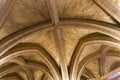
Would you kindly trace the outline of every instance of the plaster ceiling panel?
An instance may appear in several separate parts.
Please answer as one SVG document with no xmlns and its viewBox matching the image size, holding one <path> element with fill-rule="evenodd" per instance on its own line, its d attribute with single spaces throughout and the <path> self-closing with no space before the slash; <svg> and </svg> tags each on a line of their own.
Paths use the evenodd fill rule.
<svg viewBox="0 0 120 80">
<path fill-rule="evenodd" d="M 38 70 L 33 73 L 34 77 L 34 80 L 41 80 L 41 78 L 43 75 L 43 73 L 39 70 Z"/>
<path fill-rule="evenodd" d="M 39 53 L 34 51 L 32 52 L 33 51 L 29 51 L 25 52 L 19 53 L 23 55 L 10 59 L 11 60 L 19 58 L 18 59 L 20 58 L 20 59 L 24 60 L 29 61 L 41 62 L 46 63 L 45 61 Z M 0 68 L 8 65 L 12 63 L 11 61 L 9 64 L 9 61 L 4 64 L 0 66 Z M 13 61 L 13 63 L 14 63 L 14 62 Z"/>
<path fill-rule="evenodd" d="M 58 11 L 59 13 L 60 19 L 82 19 L 80 18 L 85 19 L 93 19 L 100 20 L 108 22 L 113 23 L 113 22 L 109 16 L 100 8 L 91 0 L 57 0 Z"/>
<path fill-rule="evenodd" d="M 27 80 L 26 74 L 21 70 L 17 72 L 24 80 Z"/>
<path fill-rule="evenodd" d="M 1 35 L 0 35 L 0 39 L 14 32 L 24 28 L 27 27 L 31 26 L 38 23 L 42 23 L 50 20 L 50 18 L 48 10 L 45 3 L 45 0 L 15 0 L 15 4 L 12 10 L 11 11 L 11 12 L 8 17 L 6 21 L 2 27 L 1 31 L 0 29 L 0 34 L 3 34 Z"/>
<path fill-rule="evenodd" d="M 109 72 L 109 71 L 111 67 L 111 65 L 115 64 L 114 63 L 119 61 L 120 62 L 119 56 L 118 58 L 116 57 L 106 57 L 106 62 L 105 62 L 107 67 L 105 67 L 105 71 L 106 73 Z"/>
<path fill-rule="evenodd" d="M 115 57 L 111 56 L 113 57 L 109 56 L 106 56 L 105 59 L 105 63 L 104 61 L 105 65 L 105 68 L 104 66 L 105 73 L 108 73 L 112 65 L 117 62 L 120 62 L 120 61 L 119 57 Z M 99 77 L 99 70 L 100 66 L 98 65 L 101 65 L 97 62 L 100 62 L 96 59 L 92 61 L 87 64 L 86 67 L 87 68 L 91 71 L 93 72 L 91 73 L 95 73 L 93 74 L 97 76 L 95 77 Z"/>
<path fill-rule="evenodd" d="M 59 65 L 59 57 L 58 52 L 56 47 L 56 43 L 54 35 L 54 32 L 52 31 L 46 31 L 48 32 L 44 32 L 40 33 L 42 32 L 37 32 L 32 35 L 27 37 L 27 38 L 22 41 L 23 42 L 35 43 L 39 44 L 46 50 L 48 51 L 46 52 L 49 52 L 51 56 L 55 59 L 55 60 Z"/>
<path fill-rule="evenodd" d="M 102 45 L 98 43 L 94 43 L 96 44 L 92 44 L 86 45 L 82 51 L 81 55 L 80 60 L 84 59 L 86 57 L 91 54 L 91 55 L 99 51 Z M 101 53 L 100 52 L 100 54 L 101 54 Z"/>
<path fill-rule="evenodd" d="M 34 80 L 41 80 L 42 76 L 43 78 L 44 73 L 40 70 L 31 70 L 34 78 Z M 26 74 L 22 71 L 17 72 L 20 74 L 18 75 L 20 75 L 25 79 L 23 80 L 27 80 Z"/>
<path fill-rule="evenodd" d="M 21 58 L 24 58 L 24 60 L 32 61 L 39 62 L 44 62 L 45 63 L 44 59 L 41 57 L 39 53 L 35 52 L 28 51 L 30 52 L 24 52 L 24 53 Z"/>
<path fill-rule="evenodd" d="M 67 64 L 69 65 L 70 60 L 73 52 L 80 38 L 88 34 L 95 32 L 94 30 L 85 29 L 73 28 L 68 28 L 70 29 L 67 28 L 63 30 L 63 34 L 65 47 L 65 51 L 67 59 Z"/>
<path fill-rule="evenodd" d="M 97 59 L 95 60 L 94 60 L 87 64 L 86 68 L 90 70 L 94 75 L 96 77 L 100 77 L 99 72 L 99 64 Z"/>
<path fill-rule="evenodd" d="M 120 0 L 111 0 L 117 5 L 115 6 L 119 7 L 120 10 Z"/>
</svg>

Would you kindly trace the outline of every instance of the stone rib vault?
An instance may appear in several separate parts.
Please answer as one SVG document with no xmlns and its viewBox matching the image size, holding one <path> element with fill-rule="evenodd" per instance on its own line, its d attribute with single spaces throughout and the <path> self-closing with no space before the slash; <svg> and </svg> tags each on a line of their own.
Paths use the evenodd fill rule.
<svg viewBox="0 0 120 80">
<path fill-rule="evenodd" d="M 119 80 L 120 74 L 120 65 L 119 67 L 120 61 L 120 4 L 120 0 L 0 0 L 0 80 Z"/>
</svg>

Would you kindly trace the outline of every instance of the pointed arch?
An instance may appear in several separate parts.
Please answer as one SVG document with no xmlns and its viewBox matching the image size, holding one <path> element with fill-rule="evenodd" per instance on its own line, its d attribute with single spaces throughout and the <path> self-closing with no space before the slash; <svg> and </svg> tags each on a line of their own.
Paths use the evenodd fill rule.
<svg viewBox="0 0 120 80">
<path fill-rule="evenodd" d="M 38 44 L 32 43 L 20 43 L 8 51 L 2 56 L 0 58 L 1 58 L 0 62 L 0 66 L 1 65 L 6 62 L 9 61 L 9 60 L 24 54 L 24 52 L 30 52 L 28 51 L 32 52 L 36 52 L 42 56 L 43 60 L 45 60 L 46 64 L 49 68 L 53 75 L 54 75 L 55 79 L 60 79 L 61 77 L 59 70 L 59 68 L 56 62 L 52 56 L 43 48 Z"/>
<path fill-rule="evenodd" d="M 97 43 L 101 43 L 103 45 L 108 45 L 113 47 L 117 47 L 120 48 L 119 43 L 120 45 L 120 42 L 117 40 L 105 35 L 98 33 L 91 33 L 93 34 L 89 34 L 80 39 L 77 46 L 76 47 L 73 53 L 73 55 L 71 59 L 70 66 L 70 74 L 71 80 L 74 80 L 72 79 L 76 80 L 77 76 L 78 66 L 80 62 L 81 58 L 81 54 L 85 46 L 91 44 Z"/>
</svg>

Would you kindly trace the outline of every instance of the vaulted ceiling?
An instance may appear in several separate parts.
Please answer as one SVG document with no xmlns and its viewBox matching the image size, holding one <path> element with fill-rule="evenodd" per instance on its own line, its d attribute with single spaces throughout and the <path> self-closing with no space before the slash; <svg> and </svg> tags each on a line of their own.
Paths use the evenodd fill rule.
<svg viewBox="0 0 120 80">
<path fill-rule="evenodd" d="M 120 76 L 119 74 L 120 68 L 119 63 L 120 65 L 120 26 L 119 28 L 120 22 L 120 0 L 0 0 L 0 80 L 110 80 L 116 80 L 116 77 Z M 117 74 L 117 76 L 114 75 Z"/>
</svg>

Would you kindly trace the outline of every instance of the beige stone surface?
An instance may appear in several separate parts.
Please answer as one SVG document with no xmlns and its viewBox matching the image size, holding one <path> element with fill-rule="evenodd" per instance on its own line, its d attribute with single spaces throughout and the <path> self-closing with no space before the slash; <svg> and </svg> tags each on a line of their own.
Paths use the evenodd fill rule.
<svg viewBox="0 0 120 80">
<path fill-rule="evenodd" d="M 52 80 L 51 78 L 52 76 L 53 80 L 63 77 L 60 80 L 74 80 L 74 72 L 75 74 L 75 80 L 79 80 L 78 76 L 81 75 L 85 76 L 86 74 L 80 72 L 78 69 L 79 64 L 85 64 L 81 62 L 87 56 L 99 51 L 101 55 L 98 55 L 102 57 L 102 54 L 107 52 L 107 50 L 106 50 L 102 53 L 101 48 L 105 45 L 103 44 L 106 43 L 107 46 L 114 46 L 114 50 L 119 52 L 120 50 L 120 32 L 119 25 L 118 21 L 114 20 L 114 16 L 112 19 L 110 15 L 109 15 L 102 9 L 92 0 L 55 0 L 56 2 L 56 7 L 53 0 L 15 0 L 15 4 L 5 21 L 3 25 L 1 26 L 0 30 L 0 62 L 4 62 L 4 64 L 0 66 L 0 79 L 1 80 L 3 73 L 2 75 L 1 69 L 5 67 L 5 66 L 9 66 L 5 70 L 9 69 L 11 63 L 10 62 L 6 60 L 10 58 L 10 60 L 17 59 L 19 58 L 23 60 L 23 62 L 26 61 L 43 62 L 46 69 L 45 71 L 49 73 L 47 75 L 46 73 L 39 70 L 34 70 L 30 69 L 33 76 L 34 80 L 42 80 L 42 78 L 44 74 L 47 76 L 46 80 Z M 23 52 L 18 51 L 15 55 L 11 55 L 13 54 L 15 50 L 11 51 L 13 47 L 14 47 L 18 48 L 15 46 L 22 43 L 28 43 L 40 45 L 42 48 L 43 54 L 47 54 L 46 53 L 43 49 L 45 49 L 48 53 L 50 55 L 44 57 L 40 55 L 40 52 L 30 51 L 26 52 L 24 51 L 27 51 L 27 47 L 32 47 L 31 50 L 36 47 L 28 46 L 26 47 L 22 46 L 19 50 L 23 49 Z M 96 78 L 101 77 L 100 74 L 100 65 L 98 58 L 97 58 L 87 64 L 81 66 L 90 70 Z M 80 39 L 92 33 L 96 33 L 88 37 L 88 42 L 90 38 L 92 44 L 88 44 L 84 46 L 81 53 L 74 53 L 75 50 L 81 50 L 77 48 L 78 43 Z M 113 63 L 120 61 L 119 56 L 106 56 L 106 60 L 102 62 L 106 64 L 105 68 L 105 72 L 108 73 L 109 70 Z M 28 28 L 35 29 L 37 24 L 39 29 L 40 28 L 44 28 L 44 25 L 48 25 L 48 24 L 53 26 L 45 26 L 45 29 L 49 29 L 47 30 L 39 30 L 37 31 L 27 30 Z M 117 7 L 118 11 L 119 12 L 120 8 L 120 0 L 111 0 L 111 4 L 112 2 Z M 25 73 L 21 70 L 17 71 L 17 72 L 24 80 L 28 80 Z M 97 43 L 97 42 L 92 43 L 92 40 L 98 40 L 105 43 L 101 43 Z M 113 10 L 114 15 L 118 14 L 120 13 L 115 13 L 112 7 L 110 4 L 111 9 L 110 7 L 111 12 Z M 65 77 L 61 74 L 65 74 L 69 76 L 69 79 L 65 76 Z M 58 21 L 57 25 L 53 25 L 55 24 L 54 20 Z M 24 64 L 24 66 L 18 65 L 23 68 L 26 64 Z M 80 21 L 81 19 L 85 19 L 85 21 Z M 56 12 L 55 8 L 57 9 L 58 14 Z M 17 55 L 19 54 L 23 54 L 19 56 L 18 57 Z M 88 75 L 89 79 L 93 79 L 89 76 Z M 99 34 L 100 35 L 95 36 L 95 34 Z M 103 40 L 99 39 L 98 37 L 102 38 Z M 87 39 L 82 39 L 86 41 L 87 41 Z M 6 53 L 3 55 L 1 55 L 2 53 Z M 27 31 L 23 32 L 21 32 L 25 30 Z M 65 27 L 69 27 L 70 28 L 65 28 Z M 38 51 L 40 50 L 37 47 Z M 14 58 L 14 56 L 17 56 L 17 57 Z M 58 17 L 54 17 L 58 15 Z M 52 60 L 51 58 L 50 56 L 52 56 Z M 89 60 L 84 61 L 85 62 Z M 46 4 L 49 3 L 51 4 Z M 76 25 L 71 25 L 74 24 Z M 49 61 L 44 61 L 47 60 Z M 54 61 L 56 62 L 51 62 Z M 58 75 L 57 77 L 55 76 Z"/>
</svg>

